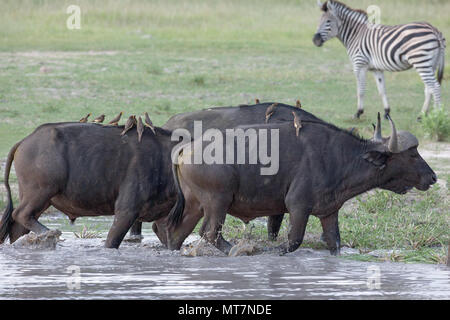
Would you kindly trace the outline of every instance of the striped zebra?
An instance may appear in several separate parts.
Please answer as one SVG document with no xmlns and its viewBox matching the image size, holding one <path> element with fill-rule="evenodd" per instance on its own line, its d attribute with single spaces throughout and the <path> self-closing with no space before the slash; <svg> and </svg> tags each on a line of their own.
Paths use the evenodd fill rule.
<svg viewBox="0 0 450 320">
<path fill-rule="evenodd" d="M 445 40 L 441 32 L 427 22 L 410 23 L 401 25 L 391 26 L 376 24 L 371 24 L 365 11 L 352 9 L 338 1 L 329 0 L 322 5 L 319 0 L 318 4 L 323 12 L 317 31 L 313 39 L 314 44 L 319 47 L 326 41 L 334 37 L 338 38 L 344 45 L 350 58 L 357 81 L 358 109 L 354 117 L 358 119 L 363 112 L 363 102 L 366 84 L 366 74 L 368 70 L 373 72 L 379 93 L 382 98 L 386 118 L 388 117 L 390 110 L 385 88 L 384 71 L 403 71 L 415 67 L 425 85 L 425 99 L 422 110 L 422 114 L 427 114 L 432 94 L 433 94 L 435 107 L 441 107 L 441 93 L 440 84 L 442 80 L 444 71 Z"/>
</svg>

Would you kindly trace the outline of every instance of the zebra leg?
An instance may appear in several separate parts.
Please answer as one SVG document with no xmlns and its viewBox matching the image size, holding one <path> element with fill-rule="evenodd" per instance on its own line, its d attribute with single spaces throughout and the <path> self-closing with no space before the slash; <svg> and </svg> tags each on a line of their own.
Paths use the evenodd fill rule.
<svg viewBox="0 0 450 320">
<path fill-rule="evenodd" d="M 428 112 L 430 101 L 430 96 L 432 93 L 434 100 L 434 106 L 440 108 L 441 106 L 441 89 L 438 81 L 435 76 L 435 70 L 431 67 L 415 66 L 416 69 L 425 85 L 425 99 L 424 104 L 422 110 L 422 114 L 426 115 Z"/>
<path fill-rule="evenodd" d="M 424 92 L 425 96 L 425 100 L 423 105 L 421 113 L 424 114 L 425 114 L 428 112 L 430 101 L 431 103 L 432 92 L 433 91 L 429 89 L 427 85 L 425 85 L 425 89 Z M 417 119 L 420 121 L 421 120 L 421 116 L 419 115 Z"/>
<path fill-rule="evenodd" d="M 378 71 L 373 71 L 378 90 L 380 96 L 381 96 L 384 108 L 385 114 L 385 118 L 388 119 L 388 116 L 390 112 L 390 108 L 386 93 L 384 75 L 383 71 L 380 71 L 376 70 Z"/>
<path fill-rule="evenodd" d="M 367 68 L 363 67 L 357 67 L 359 68 L 355 68 L 355 73 L 357 80 L 358 105 L 358 109 L 356 115 L 355 113 L 354 118 L 359 119 L 361 114 L 363 114 L 364 110 L 363 102 L 366 86 L 366 78 Z"/>
</svg>

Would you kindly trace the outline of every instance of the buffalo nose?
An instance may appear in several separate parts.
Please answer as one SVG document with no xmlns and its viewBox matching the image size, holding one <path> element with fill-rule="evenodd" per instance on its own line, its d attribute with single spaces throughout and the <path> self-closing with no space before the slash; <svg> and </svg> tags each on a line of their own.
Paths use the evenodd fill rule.
<svg viewBox="0 0 450 320">
<path fill-rule="evenodd" d="M 431 176 L 432 181 L 432 185 L 433 184 L 437 182 L 437 177 L 435 173 L 433 172 Z"/>
</svg>

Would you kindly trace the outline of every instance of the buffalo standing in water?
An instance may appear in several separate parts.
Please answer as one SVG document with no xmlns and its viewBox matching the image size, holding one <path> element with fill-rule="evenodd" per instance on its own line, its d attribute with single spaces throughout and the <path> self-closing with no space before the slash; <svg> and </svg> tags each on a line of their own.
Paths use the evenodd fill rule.
<svg viewBox="0 0 450 320">
<path fill-rule="evenodd" d="M 5 184 L 8 195 L 8 203 L 2 218 L 0 229 L 0 244 L 8 237 L 11 243 L 30 231 L 40 234 L 49 230 L 39 222 L 38 218 L 49 206 L 53 206 L 73 219 L 84 216 L 114 215 L 114 221 L 106 239 L 105 247 L 117 248 L 136 219 L 151 221 L 158 219 L 170 209 L 172 203 L 166 199 L 173 199 L 174 192 L 170 168 L 170 151 L 175 143 L 171 141 L 170 132 L 158 128 L 156 137 L 148 128 L 139 144 L 135 128 L 123 136 L 119 135 L 124 126 L 104 126 L 92 123 L 51 123 L 42 125 L 12 148 L 7 159 L 5 173 Z M 13 160 L 19 185 L 19 206 L 13 210 L 10 187 L 8 182 L 11 165 Z"/>
<path fill-rule="evenodd" d="M 255 124 L 261 124 L 265 122 L 266 115 L 266 111 L 273 103 L 270 102 L 266 103 L 259 103 L 255 105 L 247 105 L 236 107 L 220 107 L 210 108 L 198 111 L 184 113 L 175 115 L 169 119 L 162 128 L 172 131 L 178 128 L 183 128 L 189 131 L 192 137 L 194 136 L 194 121 L 202 121 L 203 131 L 207 130 L 211 128 L 221 129 L 233 128 L 238 125 Z M 299 108 L 280 103 L 278 103 L 275 111 L 270 118 L 269 123 L 285 121 L 291 121 L 292 117 L 292 112 L 294 112 L 302 119 L 324 122 L 312 114 Z M 278 234 L 283 218 L 284 212 L 280 211 L 278 215 L 269 216 L 267 221 L 268 235 L 270 240 L 275 240 Z M 152 228 L 155 233 L 163 244 L 167 245 L 167 236 L 166 232 L 167 226 L 167 215 L 153 223 Z M 142 223 L 138 220 L 132 227 L 130 232 L 132 237 L 141 238 L 141 233 Z"/>
<path fill-rule="evenodd" d="M 40 234 L 49 230 L 38 221 L 39 216 L 51 205 L 67 215 L 72 219 L 83 216 L 115 215 L 114 221 L 106 240 L 105 247 L 117 248 L 134 221 L 144 222 L 158 221 L 154 224 L 154 230 L 163 243 L 168 243 L 165 228 L 166 217 L 175 202 L 176 194 L 171 171 L 171 150 L 178 143 L 171 140 L 171 131 L 160 128 L 156 128 L 156 135 L 149 129 L 145 129 L 141 143 L 138 142 L 137 132 L 134 128 L 121 137 L 123 126 L 104 126 L 92 123 L 55 123 L 42 125 L 12 148 L 7 159 L 4 179 L 8 197 L 8 202 L 0 224 L 0 244 L 9 237 L 11 243 L 30 231 Z M 183 127 L 193 132 L 193 120 L 203 120 L 205 128 L 234 126 L 243 123 L 264 122 L 265 112 L 270 103 L 241 107 L 214 108 L 188 114 L 174 116 L 165 126 L 174 128 Z M 287 120 L 293 110 L 306 119 L 317 119 L 313 115 L 293 107 L 281 104 L 271 121 Z M 9 183 L 9 173 L 14 160 L 19 186 L 19 204 L 14 211 Z M 277 219 L 278 224 L 269 230 L 278 230 L 282 219 Z"/>
<path fill-rule="evenodd" d="M 232 246 L 221 236 L 221 228 L 227 213 L 246 221 L 262 216 L 276 215 L 282 212 L 289 212 L 291 228 L 288 237 L 288 245 L 282 249 L 285 253 L 296 250 L 302 242 L 309 215 L 317 216 L 321 221 L 325 240 L 332 255 L 339 253 L 340 241 L 338 230 L 338 211 L 347 200 L 374 188 L 380 188 L 403 194 L 414 187 L 420 190 L 427 190 L 437 179 L 435 173 L 421 157 L 417 151 L 418 141 L 411 133 L 404 131 L 397 132 L 390 117 L 392 133 L 390 138 L 382 138 L 380 118 L 378 116 L 378 124 L 372 140 L 364 140 L 334 126 L 323 122 L 303 120 L 301 129 L 297 138 L 293 122 L 248 126 L 257 130 L 266 129 L 279 129 L 279 150 L 270 150 L 280 154 L 279 172 L 274 175 L 260 175 L 261 164 L 190 164 L 192 155 L 188 152 L 180 153 L 178 165 L 173 166 L 178 192 L 178 200 L 171 212 L 168 245 L 170 249 L 179 249 L 185 238 L 192 230 L 200 218 L 204 217 L 203 224 L 200 230 L 201 235 L 227 254 Z M 200 138 L 191 143 L 190 147 L 197 143 L 203 143 Z"/>
</svg>

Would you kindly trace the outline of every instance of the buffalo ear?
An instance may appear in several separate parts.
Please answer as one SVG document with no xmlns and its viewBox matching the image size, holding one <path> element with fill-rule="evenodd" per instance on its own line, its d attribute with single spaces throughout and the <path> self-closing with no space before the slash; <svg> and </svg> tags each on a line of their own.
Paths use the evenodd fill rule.
<svg viewBox="0 0 450 320">
<path fill-rule="evenodd" d="M 366 153 L 361 157 L 367 161 L 378 167 L 379 167 L 380 170 L 384 168 L 389 157 L 389 154 L 384 152 L 376 151 L 370 151 Z"/>
</svg>

